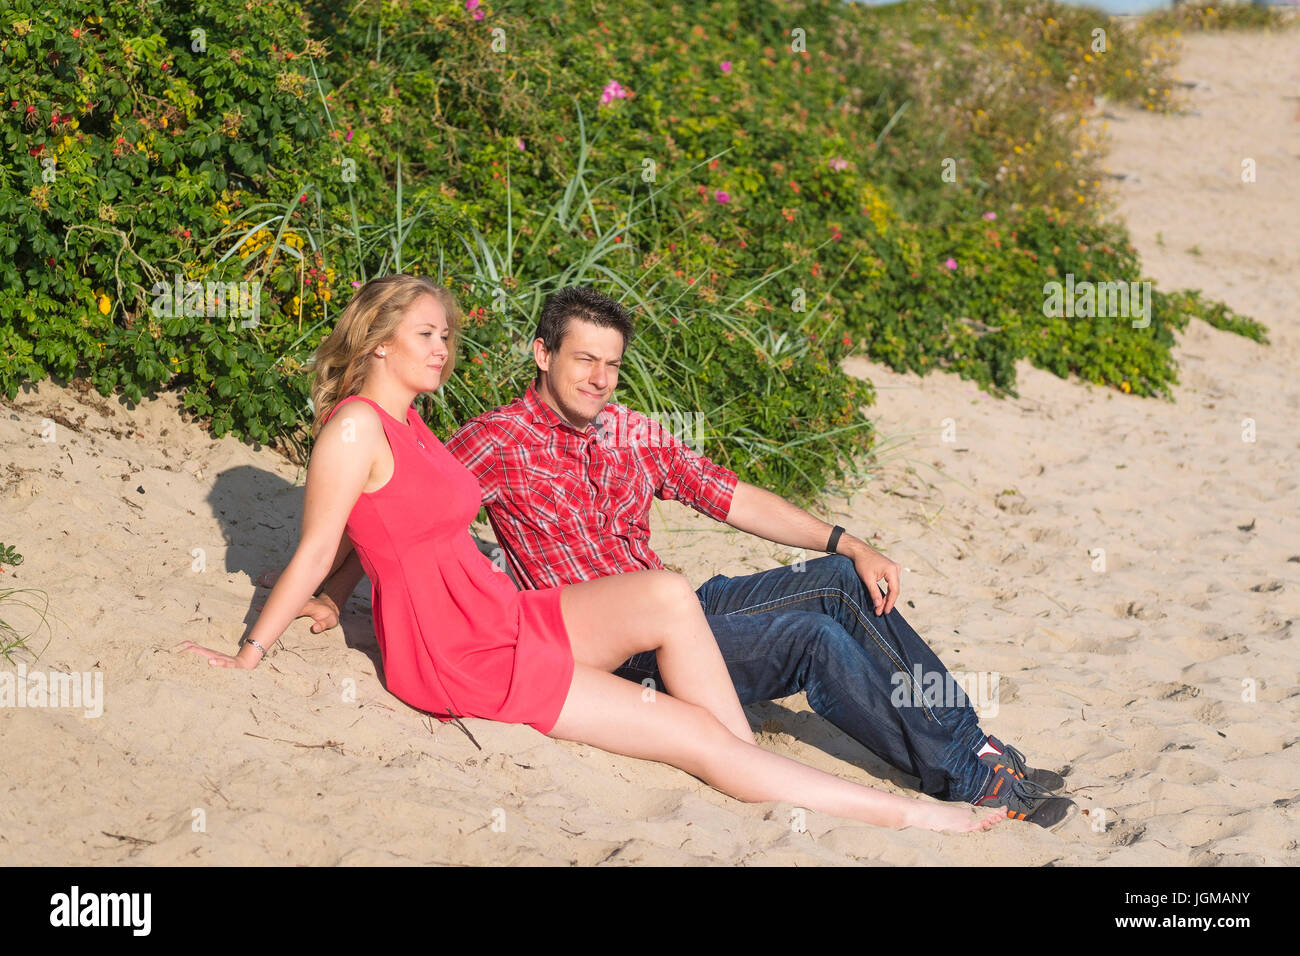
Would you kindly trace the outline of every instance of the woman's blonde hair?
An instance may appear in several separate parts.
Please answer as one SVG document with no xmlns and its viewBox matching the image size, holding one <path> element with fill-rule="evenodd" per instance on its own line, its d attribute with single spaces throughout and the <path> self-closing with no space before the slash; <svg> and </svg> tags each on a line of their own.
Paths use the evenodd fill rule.
<svg viewBox="0 0 1300 956">
<path fill-rule="evenodd" d="M 441 303 L 445 311 L 450 334 L 447 361 L 440 373 L 439 386 L 443 385 L 453 371 L 461 325 L 461 311 L 455 296 L 447 289 L 422 276 L 392 274 L 372 279 L 359 289 L 342 312 L 332 333 L 321 343 L 308 366 L 313 376 L 311 395 L 314 416 L 311 434 L 315 437 L 328 416 L 341 400 L 360 392 L 364 385 L 376 346 L 394 336 L 410 306 L 421 296 L 431 295 Z"/>
</svg>

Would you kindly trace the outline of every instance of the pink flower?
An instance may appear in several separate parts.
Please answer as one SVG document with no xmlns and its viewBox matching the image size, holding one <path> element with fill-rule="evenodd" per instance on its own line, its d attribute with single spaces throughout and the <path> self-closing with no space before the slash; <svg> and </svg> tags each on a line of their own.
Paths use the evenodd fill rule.
<svg viewBox="0 0 1300 956">
<path fill-rule="evenodd" d="M 839 156 L 829 161 L 828 165 L 831 170 L 840 171 L 847 168 L 848 162 Z"/>
<path fill-rule="evenodd" d="M 992 211 L 988 211 L 983 214 L 983 218 L 986 220 L 994 220 L 997 218 L 996 213 Z"/>
<path fill-rule="evenodd" d="M 732 70 L 732 65 L 731 61 L 724 61 L 720 63 L 720 67 L 723 73 L 728 73 Z"/>
<path fill-rule="evenodd" d="M 958 266 L 956 260 L 950 257 L 945 261 L 944 265 L 950 270 L 956 270 Z"/>
<path fill-rule="evenodd" d="M 465 0 L 464 6 L 467 11 L 473 11 L 480 6 L 480 0 Z"/>
<path fill-rule="evenodd" d="M 521 151 L 526 151 L 525 141 L 521 138 L 517 138 L 516 143 L 517 148 Z"/>
<path fill-rule="evenodd" d="M 350 128 L 346 134 L 345 139 L 348 143 L 352 140 L 353 136 L 353 132 Z"/>
<path fill-rule="evenodd" d="M 730 196 L 726 191 L 720 190 L 716 190 L 714 194 L 715 200 L 719 203 L 725 204 L 730 202 Z"/>
<path fill-rule="evenodd" d="M 617 98 L 625 98 L 629 92 L 616 81 L 611 81 L 602 89 L 601 101 L 601 105 L 607 105 Z"/>
<path fill-rule="evenodd" d="M 358 280 L 353 280 L 350 285 L 354 288 L 358 288 L 363 284 Z"/>
<path fill-rule="evenodd" d="M 479 20 L 483 19 L 485 15 L 483 9 L 474 9 L 472 16 L 474 20 Z"/>
</svg>

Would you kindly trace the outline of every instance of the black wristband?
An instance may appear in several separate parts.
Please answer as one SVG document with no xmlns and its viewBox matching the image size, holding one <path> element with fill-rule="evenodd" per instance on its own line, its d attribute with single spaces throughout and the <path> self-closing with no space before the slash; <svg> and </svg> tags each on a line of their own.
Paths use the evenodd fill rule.
<svg viewBox="0 0 1300 956">
<path fill-rule="evenodd" d="M 827 553 L 836 553 L 838 542 L 845 529 L 837 524 L 833 529 L 828 541 L 826 549 Z"/>
</svg>

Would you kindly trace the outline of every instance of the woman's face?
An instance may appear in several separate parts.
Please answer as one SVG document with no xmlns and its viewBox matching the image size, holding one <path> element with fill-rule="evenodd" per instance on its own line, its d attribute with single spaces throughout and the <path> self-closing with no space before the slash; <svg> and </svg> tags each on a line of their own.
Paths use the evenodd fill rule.
<svg viewBox="0 0 1300 956">
<path fill-rule="evenodd" d="M 449 356 L 449 330 L 444 307 L 433 295 L 421 295 L 409 307 L 395 336 L 381 346 L 385 353 L 383 360 L 387 369 L 404 387 L 417 394 L 436 390 L 440 387 L 441 371 Z"/>
</svg>

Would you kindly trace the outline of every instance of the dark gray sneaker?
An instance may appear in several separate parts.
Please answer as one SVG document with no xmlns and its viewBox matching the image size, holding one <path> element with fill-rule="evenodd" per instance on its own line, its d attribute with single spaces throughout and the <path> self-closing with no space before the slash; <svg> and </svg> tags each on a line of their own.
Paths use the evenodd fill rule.
<svg viewBox="0 0 1300 956">
<path fill-rule="evenodd" d="M 1019 776 L 1008 764 L 1000 764 L 993 772 L 982 796 L 971 802 L 978 807 L 1005 806 L 1007 817 L 1036 824 L 1045 828 L 1053 828 L 1070 816 L 1075 803 L 1070 799 L 1053 795 L 1048 789 Z"/>
<path fill-rule="evenodd" d="M 996 768 L 1000 764 L 1009 766 L 1017 775 L 1030 782 L 1050 790 L 1062 789 L 1065 785 L 1064 777 L 1057 772 L 1040 768 L 1029 768 L 1023 754 L 1015 747 L 1003 744 L 1000 740 L 990 735 L 987 739 L 989 745 L 995 748 L 999 753 L 986 753 L 979 758 L 988 765 Z"/>
</svg>

